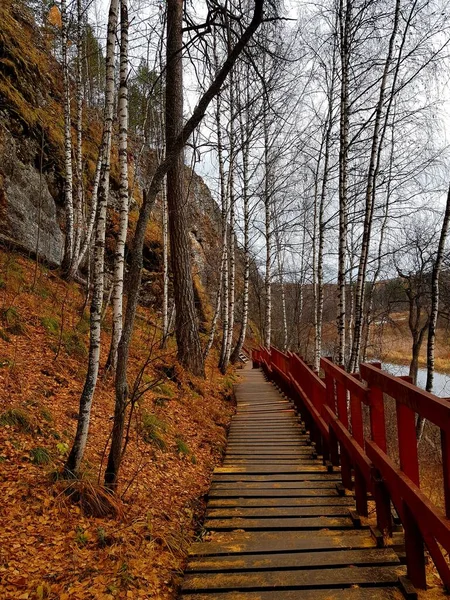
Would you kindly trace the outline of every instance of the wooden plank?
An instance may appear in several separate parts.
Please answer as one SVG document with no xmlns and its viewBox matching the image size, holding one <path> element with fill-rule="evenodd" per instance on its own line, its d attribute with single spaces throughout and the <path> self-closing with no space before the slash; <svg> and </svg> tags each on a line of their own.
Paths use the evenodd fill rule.
<svg viewBox="0 0 450 600">
<path fill-rule="evenodd" d="M 350 497 L 343 497 L 339 496 L 333 497 L 322 496 L 320 497 L 266 497 L 262 498 L 248 497 L 237 498 L 233 497 L 223 498 L 211 498 L 208 503 L 208 508 L 243 507 L 298 507 L 311 506 L 320 507 L 337 506 L 354 507 L 354 500 Z"/>
<path fill-rule="evenodd" d="M 240 430 L 243 432 L 253 433 L 260 428 L 272 430 L 276 433 L 283 431 L 289 431 L 293 434 L 297 434 L 300 433 L 300 422 L 291 420 L 285 421 L 275 422 L 271 421 L 266 424 L 262 422 L 257 422 L 249 423 L 251 422 L 242 423 L 233 420 L 231 423 L 230 430 Z"/>
<path fill-rule="evenodd" d="M 283 415 L 278 414 L 274 415 L 256 415 L 235 415 L 232 419 L 231 423 L 234 424 L 257 425 L 264 424 L 269 426 L 272 425 L 298 425 L 299 419 L 292 411 Z"/>
<path fill-rule="evenodd" d="M 300 455 L 300 456 L 313 453 L 316 449 L 312 446 L 302 445 L 289 445 L 271 444 L 269 443 L 264 446 L 262 444 L 257 446 L 244 446 L 240 444 L 234 444 L 228 447 L 227 457 L 237 454 L 252 454 L 261 456 L 262 455 L 268 456 L 281 454 L 284 455 Z"/>
<path fill-rule="evenodd" d="M 304 497 L 331 496 L 337 496 L 338 492 L 334 489 L 330 488 L 330 489 L 259 489 L 211 489 L 209 493 L 209 498 L 219 498 L 217 497 L 227 498 L 236 497 L 240 498 L 247 497 L 295 497 L 299 498 Z"/>
<path fill-rule="evenodd" d="M 232 432 L 230 429 L 230 433 L 228 438 L 231 442 L 235 439 L 246 441 L 249 443 L 259 440 L 263 442 L 268 440 L 267 435 L 259 432 L 260 431 L 252 432 Z M 305 434 L 301 434 L 296 428 L 295 432 L 285 435 L 282 433 L 275 432 L 271 432 L 269 439 L 271 439 L 283 441 L 297 441 L 305 443 L 310 441 L 309 435 Z"/>
<path fill-rule="evenodd" d="M 214 472 L 212 480 L 214 483 L 237 482 L 283 482 L 310 481 L 329 481 L 338 482 L 341 480 L 339 474 L 316 473 L 292 474 L 267 474 L 263 475 L 243 474 L 236 474 L 220 473 Z"/>
<path fill-rule="evenodd" d="M 264 570 L 294 568 L 301 569 L 309 568 L 356 565 L 357 566 L 383 564 L 381 565 L 399 564 L 399 559 L 393 550 L 385 548 L 381 549 L 374 548 L 362 550 L 344 550 L 334 551 L 274 554 L 219 556 L 213 556 L 194 558 L 189 563 L 188 571 L 199 571 L 203 572 L 214 571 L 224 572 L 231 570 Z"/>
<path fill-rule="evenodd" d="M 261 466 L 269 466 L 273 467 L 280 466 L 295 466 L 301 463 L 302 464 L 312 466 L 315 464 L 315 459 L 302 458 L 302 460 L 297 459 L 283 458 L 276 459 L 260 458 L 256 457 L 253 459 L 249 458 L 245 460 L 241 459 L 235 459 L 227 458 L 224 462 L 224 466 Z"/>
<path fill-rule="evenodd" d="M 246 414 L 250 413 L 255 414 L 259 414 L 263 415 L 267 412 L 277 412 L 283 415 L 285 411 L 295 411 L 295 408 L 293 404 L 289 402 L 271 402 L 273 403 L 247 404 L 238 404 L 237 409 L 237 414 Z"/>
<path fill-rule="evenodd" d="M 304 589 L 300 590 L 260 591 L 256 592 L 248 591 L 245 592 L 245 600 L 404 600 L 404 596 L 399 589 L 393 587 L 387 588 L 383 587 L 355 588 L 328 589 L 322 590 L 318 589 L 312 590 Z M 191 593 L 182 595 L 180 600 L 244 600 L 243 596 L 241 592 L 218 592 L 211 589 L 211 593 L 206 592 L 202 593 Z"/>
<path fill-rule="evenodd" d="M 238 517 L 219 519 L 211 518 L 207 518 L 204 524 L 205 528 L 216 531 L 222 530 L 231 531 L 241 529 L 249 531 L 254 530 L 274 531 L 287 530 L 291 531 L 300 530 L 308 530 L 313 531 L 323 529 L 336 529 L 341 530 L 354 528 L 354 523 L 350 517 L 288 517 L 244 518 Z"/>
<path fill-rule="evenodd" d="M 299 464 L 310 466 L 314 466 L 316 461 L 312 458 L 309 460 L 305 458 L 301 460 L 284 458 L 276 460 L 270 460 L 266 458 L 257 458 L 257 457 L 252 460 L 248 459 L 246 460 L 226 459 L 224 463 L 225 467 L 233 466 L 238 467 L 264 466 L 272 468 L 275 467 L 294 467 Z"/>
<path fill-rule="evenodd" d="M 255 489 L 259 490 L 278 489 L 291 489 L 295 490 L 302 489 L 336 489 L 336 481 L 328 481 L 310 481 L 288 482 L 214 482 L 211 487 L 211 489 L 218 490 L 238 490 Z"/>
<path fill-rule="evenodd" d="M 268 517 L 299 517 L 322 516 L 349 516 L 350 507 L 345 505 L 336 506 L 332 506 L 312 505 L 314 506 L 284 507 L 277 506 L 271 507 L 264 506 L 262 507 L 240 507 L 212 508 L 208 507 L 206 514 L 207 518 L 222 518 L 245 517 L 265 518 Z"/>
<path fill-rule="evenodd" d="M 244 553 L 256 554 L 263 553 L 310 551 L 319 550 L 355 549 L 372 548 L 376 547 L 376 543 L 372 536 L 364 530 L 347 532 L 328 532 L 320 529 L 312 534 L 307 532 L 295 531 L 290 535 L 287 531 L 277 532 L 235 532 L 218 533 L 213 535 L 211 541 L 199 542 L 192 544 L 190 554 L 199 556 Z"/>
<path fill-rule="evenodd" d="M 352 567 L 304 570 L 272 571 L 261 571 L 241 573 L 214 573 L 188 574 L 184 579 L 182 591 L 188 590 L 201 591 L 210 589 L 225 590 L 270 589 L 328 587 L 334 587 L 358 585 L 396 585 L 400 576 L 404 576 L 407 572 L 404 566 L 378 566 L 376 567 Z"/>
<path fill-rule="evenodd" d="M 234 442 L 228 445 L 228 451 L 233 454 L 237 451 L 253 451 L 257 453 L 261 451 L 271 452 L 275 453 L 281 451 L 285 452 L 294 451 L 300 451 L 300 453 L 310 452 L 315 449 L 310 445 L 292 442 L 290 443 L 275 442 L 267 441 L 267 443 L 249 444 L 238 443 Z"/>
<path fill-rule="evenodd" d="M 219 467 L 215 469 L 214 473 L 220 473 L 251 474 L 276 474 L 309 473 L 326 473 L 327 471 L 325 466 L 321 465 L 319 461 L 315 460 L 310 464 L 304 464 L 304 463 L 292 466 L 274 465 L 268 465 L 267 462 L 263 465 L 231 465 Z"/>
</svg>

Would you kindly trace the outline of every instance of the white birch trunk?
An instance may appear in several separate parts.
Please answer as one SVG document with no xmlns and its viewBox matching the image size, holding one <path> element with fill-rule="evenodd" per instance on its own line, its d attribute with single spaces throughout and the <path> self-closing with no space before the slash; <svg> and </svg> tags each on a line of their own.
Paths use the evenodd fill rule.
<svg viewBox="0 0 450 600">
<path fill-rule="evenodd" d="M 162 333 L 161 348 L 165 348 L 169 331 L 169 258 L 168 249 L 169 245 L 168 230 L 168 213 L 166 191 L 165 185 L 163 183 L 162 192 L 162 224 L 163 246 L 163 288 L 162 319 Z"/>
<path fill-rule="evenodd" d="M 346 342 L 345 338 L 346 322 L 346 269 L 347 255 L 346 251 L 347 237 L 347 220 L 348 152 L 349 124 L 348 103 L 349 67 L 351 10 L 351 2 L 347 0 L 340 0 L 339 13 L 341 74 L 340 107 L 340 135 L 339 162 L 339 239 L 338 262 L 338 317 L 337 321 L 339 342 L 338 359 L 338 364 L 343 366 L 345 362 L 345 356 Z"/>
<path fill-rule="evenodd" d="M 249 116 L 247 111 L 246 123 L 244 127 L 242 113 L 240 113 L 240 130 L 243 137 L 242 152 L 243 184 L 242 192 L 243 196 L 244 238 L 244 273 L 243 296 L 243 306 L 242 319 L 239 337 L 230 359 L 233 364 L 237 362 L 243 346 L 245 342 L 248 319 L 249 303 L 250 258 L 249 249 L 249 227 L 250 223 L 249 204 L 249 161 L 250 139 L 250 129 Z M 247 89 L 247 108 L 249 105 L 249 94 Z"/>
<path fill-rule="evenodd" d="M 230 155 L 228 181 L 230 208 L 229 243 L 229 260 L 228 311 L 228 324 L 227 339 L 224 362 L 222 366 L 222 372 L 225 372 L 229 362 L 232 350 L 234 326 L 235 300 L 235 274 L 236 270 L 235 261 L 235 205 L 234 182 L 234 175 L 236 151 L 235 127 L 234 122 L 235 101 L 234 94 L 234 74 L 232 70 L 230 74 L 229 98 L 230 106 L 230 128 L 229 139 Z"/>
<path fill-rule="evenodd" d="M 428 333 L 427 352 L 427 372 L 426 391 L 432 392 L 434 380 L 435 346 L 437 324 L 439 308 L 439 281 L 445 250 L 445 246 L 449 227 L 450 215 L 450 188 L 449 188 L 446 205 L 435 262 L 434 262 L 432 274 L 432 298 L 430 318 Z"/>
<path fill-rule="evenodd" d="M 264 105 L 263 113 L 264 157 L 264 189 L 263 193 L 264 209 L 264 217 L 265 239 L 266 250 L 265 265 L 265 277 L 264 281 L 265 295 L 265 303 L 264 344 L 265 348 L 270 348 L 271 342 L 271 317 L 272 313 L 271 266 L 271 256 L 272 252 L 271 241 L 271 175 L 271 166 L 269 162 L 269 135 L 267 117 L 268 107 Z"/>
<path fill-rule="evenodd" d="M 223 254 L 222 287 L 221 297 L 222 311 L 222 327 L 223 331 L 221 353 L 218 367 L 222 370 L 226 360 L 226 356 L 229 327 L 228 321 L 229 317 L 229 297 L 228 286 L 229 282 L 228 255 L 228 214 L 229 210 L 228 197 L 228 191 L 225 184 L 222 136 L 220 112 L 222 108 L 219 95 L 216 100 L 216 117 L 217 133 L 220 192 L 222 208 L 222 232 Z"/>
<path fill-rule="evenodd" d="M 106 75 L 104 124 L 101 153 L 103 157 L 102 173 L 99 187 L 98 208 L 95 232 L 93 276 L 93 289 L 90 318 L 90 342 L 87 374 L 81 398 L 77 429 L 73 445 L 65 466 L 65 470 L 68 475 L 75 475 L 79 472 L 87 441 L 89 427 L 92 402 L 97 382 L 100 356 L 100 343 L 101 323 L 104 283 L 104 258 L 107 204 L 109 192 L 110 155 L 114 102 L 114 77 L 115 47 L 118 11 L 118 0 L 111 0 L 109 12 L 106 60 Z"/>
<path fill-rule="evenodd" d="M 281 246 L 278 239 L 277 258 L 278 268 L 280 287 L 281 297 L 282 311 L 283 333 L 283 351 L 286 352 L 288 348 L 288 326 L 287 321 L 286 300 L 283 271 L 283 266 L 281 256 Z"/>
<path fill-rule="evenodd" d="M 71 263 L 77 262 L 80 252 L 83 223 L 83 155 L 82 151 L 83 109 L 82 61 L 83 46 L 82 39 L 82 4 L 81 0 L 77 0 L 77 65 L 76 88 L 76 104 L 77 108 L 76 131 L 77 140 L 76 153 L 77 189 L 74 204 L 74 219 L 75 223 L 73 256 Z"/>
<path fill-rule="evenodd" d="M 123 293 L 125 258 L 125 248 L 128 226 L 129 204 L 128 157 L 128 24 L 128 0 L 120 0 L 121 23 L 120 52 L 120 80 L 118 104 L 119 139 L 119 166 L 120 176 L 119 199 L 119 227 L 115 257 L 112 299 L 113 317 L 113 328 L 109 360 L 109 366 L 115 370 L 117 363 L 117 350 L 122 333 L 123 321 Z"/>
<path fill-rule="evenodd" d="M 230 204 L 230 222 L 229 245 L 229 290 L 228 301 L 229 305 L 228 312 L 228 324 L 227 343 L 225 361 L 222 368 L 225 372 L 229 361 L 232 349 L 234 324 L 235 300 L 235 237 L 234 232 L 235 220 L 234 197 L 233 193 L 231 191 Z M 230 185 L 231 190 L 233 185 L 231 180 Z M 231 171 L 235 166 L 230 165 Z"/>
<path fill-rule="evenodd" d="M 85 233 L 83 242 L 81 245 L 79 253 L 75 260 L 72 262 L 71 273 L 72 278 L 76 274 L 85 257 L 88 250 L 91 244 L 96 219 L 98 200 L 98 189 L 99 189 L 101 173 L 103 161 L 103 145 L 99 152 L 94 179 L 89 214 L 85 228 Z"/>
<path fill-rule="evenodd" d="M 66 229 L 65 236 L 64 256 L 62 263 L 62 269 L 64 273 L 68 274 L 72 262 L 74 246 L 74 218 L 73 195 L 72 141 L 71 136 L 71 106 L 70 83 L 68 64 L 68 21 L 66 0 L 61 0 L 61 28 L 62 50 L 63 74 L 64 106 L 64 139 L 65 171 L 64 194 L 65 218 Z"/>
<path fill-rule="evenodd" d="M 450 186 L 449 188 L 446 204 L 435 261 L 433 265 L 431 287 L 431 307 L 428 328 L 427 353 L 427 368 L 426 391 L 433 392 L 435 361 L 435 351 L 436 333 L 439 309 L 439 281 L 445 250 L 446 241 L 449 227 L 450 217 Z M 425 420 L 419 414 L 416 425 L 416 434 L 419 441 L 421 440 L 425 424 Z"/>
<path fill-rule="evenodd" d="M 218 288 L 216 296 L 215 311 L 214 313 L 207 345 L 206 346 L 204 352 L 205 361 L 213 345 L 218 322 L 221 310 L 222 299 L 224 272 L 225 265 L 227 261 L 227 247 L 223 243 L 222 248 L 221 262 L 220 264 Z"/>
<path fill-rule="evenodd" d="M 383 108 L 388 77 L 391 66 L 392 58 L 399 20 L 400 8 L 400 0 L 396 0 L 393 29 L 390 37 L 388 51 L 384 65 L 375 117 L 366 189 L 365 202 L 365 211 L 362 244 L 355 293 L 355 314 L 354 333 L 349 366 L 350 373 L 358 368 L 361 344 L 364 303 L 364 291 L 371 235 L 375 198 L 376 184 L 379 162 L 376 158 L 379 154 L 380 132 Z"/>
</svg>

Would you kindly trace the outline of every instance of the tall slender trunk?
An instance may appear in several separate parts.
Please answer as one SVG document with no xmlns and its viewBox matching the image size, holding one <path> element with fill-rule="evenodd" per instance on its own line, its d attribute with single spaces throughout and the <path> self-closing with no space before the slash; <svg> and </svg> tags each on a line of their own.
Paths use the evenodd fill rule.
<svg viewBox="0 0 450 600">
<path fill-rule="evenodd" d="M 117 354 L 119 342 L 122 334 L 123 320 L 123 306 L 125 254 L 125 248 L 128 226 L 129 204 L 128 157 L 128 30 L 129 26 L 128 17 L 128 0 L 120 0 L 120 74 L 118 108 L 119 138 L 119 170 L 120 174 L 119 195 L 119 228 L 114 259 L 114 273 L 112 297 L 113 321 L 113 328 L 108 361 L 110 367 L 115 370 L 117 365 Z"/>
<path fill-rule="evenodd" d="M 346 342 L 345 338 L 346 320 L 346 244 L 347 240 L 348 166 L 349 132 L 349 73 L 350 51 L 350 32 L 352 8 L 352 0 L 340 0 L 339 12 L 341 79 L 340 102 L 339 165 L 339 239 L 338 262 L 338 318 L 337 322 L 339 343 L 338 358 L 338 364 L 343 366 L 345 361 L 345 354 Z"/>
<path fill-rule="evenodd" d="M 184 154 L 182 149 L 167 172 L 167 192 L 169 216 L 169 227 L 171 258 L 176 316 L 177 357 L 180 363 L 195 375 L 204 376 L 204 364 L 198 329 L 198 320 L 195 306 L 190 253 L 191 249 L 188 228 L 187 202 L 184 191 Z M 183 0 L 167 0 L 167 55 L 166 78 L 166 151 L 169 155 L 174 149 L 177 138 L 183 129 L 183 80 L 182 53 L 183 43 L 182 36 Z"/>
<path fill-rule="evenodd" d="M 437 251 L 432 270 L 431 285 L 431 305 L 429 322 L 428 327 L 427 354 L 427 368 L 426 391 L 431 392 L 433 391 L 435 361 L 435 349 L 436 333 L 439 309 L 439 279 L 441 271 L 450 219 L 450 187 L 449 187 Z M 422 438 L 425 421 L 419 414 L 416 425 L 416 434 L 419 441 Z"/>
<path fill-rule="evenodd" d="M 77 183 L 76 195 L 74 201 L 74 219 L 75 223 L 74 240 L 72 263 L 77 261 L 80 252 L 83 224 L 83 165 L 82 138 L 83 98 L 82 69 L 83 38 L 82 17 L 82 0 L 77 0 L 77 54 L 76 99 L 77 114 L 76 125 L 76 135 L 77 139 L 76 152 L 76 161 Z"/>
<path fill-rule="evenodd" d="M 70 268 L 73 256 L 74 244 L 74 218 L 73 195 L 72 141 L 71 134 L 71 105 L 70 82 L 68 63 L 68 21 L 66 0 L 61 0 L 61 30 L 63 75 L 64 105 L 64 140 L 65 170 L 64 191 L 65 223 L 66 224 L 64 254 L 62 264 L 62 269 L 63 273 L 67 274 Z"/>
<path fill-rule="evenodd" d="M 217 292 L 216 296 L 215 311 L 213 317 L 209 336 L 208 341 L 203 354 L 205 362 L 213 345 L 218 321 L 220 314 L 222 295 L 222 266 L 220 272 L 219 283 Z"/>
<path fill-rule="evenodd" d="M 288 325 L 287 321 L 286 300 L 283 269 L 283 262 L 281 256 L 281 245 L 278 238 L 277 243 L 277 261 L 279 282 L 280 286 L 281 300 L 282 313 L 283 331 L 283 343 L 282 348 L 285 353 L 288 348 Z"/>
<path fill-rule="evenodd" d="M 229 258 L 228 311 L 228 326 L 227 339 L 224 363 L 222 365 L 222 372 L 225 373 L 231 355 L 233 340 L 235 308 L 235 275 L 236 271 L 235 250 L 236 245 L 235 234 L 235 182 L 234 175 L 236 156 L 236 142 L 234 117 L 235 108 L 234 85 L 235 85 L 233 70 L 230 74 L 229 98 L 230 106 L 230 128 L 229 139 L 230 155 L 228 179 L 230 210 L 229 235 Z M 228 40 L 228 49 L 230 49 L 230 40 Z"/>
<path fill-rule="evenodd" d="M 225 176 L 223 152 L 222 130 L 221 125 L 221 101 L 218 95 L 216 101 L 217 150 L 218 155 L 220 190 L 222 217 L 222 240 L 223 248 L 222 252 L 221 281 L 222 329 L 222 342 L 219 363 L 219 368 L 223 371 L 226 360 L 226 355 L 228 343 L 229 323 L 229 267 L 228 244 L 228 224 L 229 202 L 228 190 L 225 181 Z M 215 50 L 215 60 L 217 66 L 217 55 Z"/>
<path fill-rule="evenodd" d="M 249 298 L 250 261 L 249 248 L 249 226 L 250 222 L 249 207 L 249 163 L 250 127 L 248 113 L 244 127 L 242 112 L 239 113 L 241 135 L 245 135 L 242 150 L 243 186 L 242 192 L 243 196 L 244 238 L 244 272 L 243 295 L 243 304 L 242 319 L 239 337 L 235 347 L 230 358 L 232 364 L 236 363 L 242 350 L 245 340 L 248 320 Z M 247 90 L 247 107 L 249 104 L 249 95 Z"/>
<path fill-rule="evenodd" d="M 435 354 L 435 348 L 436 332 L 439 308 L 439 279 L 441 271 L 449 225 L 450 217 L 450 187 L 449 189 L 441 229 L 438 247 L 433 267 L 431 285 L 432 290 L 430 318 L 428 329 L 427 354 L 427 371 L 426 390 L 430 392 L 433 390 Z"/>
<path fill-rule="evenodd" d="M 133 241 L 130 252 L 128 283 L 128 297 L 123 330 L 121 340 L 119 344 L 115 384 L 116 390 L 116 405 L 126 406 L 128 395 L 127 371 L 129 352 L 138 302 L 143 263 L 143 250 L 146 230 L 156 199 L 166 175 L 179 156 L 190 136 L 202 120 L 210 103 L 220 91 L 223 84 L 232 67 L 262 21 L 263 13 L 263 0 L 255 0 L 255 7 L 251 21 L 227 57 L 222 67 L 207 90 L 201 97 L 191 116 L 186 123 L 183 129 L 173 142 L 171 149 L 166 151 L 166 157 L 158 166 L 153 176 L 148 190 L 145 190 Z M 111 450 L 105 475 L 105 484 L 113 490 L 117 486 L 122 452 L 117 448 Z M 114 428 L 123 427 L 123 421 L 124 411 L 115 411 Z M 179 306 L 175 305 L 175 312 L 178 313 Z M 169 31 L 169 19 L 167 25 Z"/>
<path fill-rule="evenodd" d="M 363 350 L 362 360 L 365 361 L 367 357 L 367 350 L 371 343 L 372 314 L 373 312 L 374 296 L 376 289 L 376 285 L 381 271 L 382 263 L 382 253 L 389 216 L 391 195 L 392 173 L 395 147 L 394 126 L 392 126 L 391 139 L 391 146 L 388 164 L 388 173 L 386 195 L 386 200 L 384 208 L 384 213 L 379 235 L 376 268 L 371 283 L 366 316 L 366 332 Z M 384 129 L 386 130 L 387 120 Z"/>
<path fill-rule="evenodd" d="M 83 390 L 80 400 L 80 407 L 76 434 L 73 445 L 65 466 L 66 474 L 78 474 L 86 445 L 89 427 L 91 407 L 97 381 L 99 367 L 101 322 L 104 284 L 104 260 L 107 202 L 108 202 L 111 140 L 114 102 L 114 67 L 115 45 L 118 11 L 118 0 L 111 0 L 109 12 L 107 42 L 104 124 L 101 153 L 103 157 L 102 174 L 99 189 L 98 209 L 95 230 L 94 262 L 93 275 L 93 290 L 90 317 L 90 342 L 87 373 Z"/>
<path fill-rule="evenodd" d="M 265 260 L 265 278 L 264 282 L 265 290 L 265 303 L 264 344 L 266 348 L 270 348 L 271 342 L 271 327 L 272 305 L 272 290 L 271 286 L 272 280 L 271 265 L 272 255 L 271 206 L 272 196 L 271 198 L 272 190 L 271 181 L 272 177 L 269 153 L 269 126 L 267 120 L 267 113 L 268 109 L 265 104 L 263 109 L 264 161 L 264 188 L 263 192 L 264 210 L 265 246 L 266 253 Z"/>
<path fill-rule="evenodd" d="M 229 250 L 229 261 L 228 308 L 228 325 L 227 340 L 224 364 L 222 366 L 222 372 L 225 372 L 229 361 L 232 349 L 234 324 L 235 302 L 235 273 L 236 269 L 235 264 L 235 235 L 234 231 L 235 223 L 235 210 L 234 205 L 235 201 L 232 189 L 233 184 L 231 179 L 230 184 L 230 215 Z M 230 165 L 231 169 L 235 168 Z"/>
<path fill-rule="evenodd" d="M 314 367 L 314 369 L 318 374 L 320 367 L 320 363 L 322 343 L 322 334 L 323 312 L 324 299 L 323 282 L 323 261 L 325 233 L 324 217 L 325 203 L 329 173 L 330 148 L 331 144 L 331 136 L 333 121 L 332 112 L 333 106 L 334 73 L 335 67 L 333 65 L 332 79 L 332 86 L 329 93 L 328 112 L 324 144 L 323 172 L 322 177 L 320 197 L 317 218 L 318 237 L 317 254 L 317 277 L 316 284 L 317 288 L 316 297 L 316 303 L 314 309 L 315 316 L 314 320 L 315 324 Z"/>
<path fill-rule="evenodd" d="M 90 247 L 96 221 L 98 202 L 98 192 L 100 184 L 100 180 L 102 171 L 104 146 L 102 145 L 100 149 L 95 172 L 91 197 L 90 209 L 85 228 L 85 235 L 78 254 L 72 262 L 70 273 L 70 277 L 75 276 Z"/>
<path fill-rule="evenodd" d="M 350 372 L 356 370 L 359 363 L 363 322 L 364 300 L 364 292 L 368 259 L 375 202 L 376 183 L 380 162 L 376 160 L 379 154 L 380 132 L 383 108 L 388 77 L 391 65 L 395 41 L 397 34 L 400 10 L 400 0 L 396 0 L 393 28 L 390 36 L 388 50 L 384 65 L 376 109 L 368 171 L 365 198 L 365 209 L 362 242 L 355 292 L 355 315 L 353 340 L 349 365 Z"/>
<path fill-rule="evenodd" d="M 162 187 L 162 222 L 163 244 L 163 297 L 162 310 L 163 314 L 162 331 L 161 348 L 165 348 L 169 332 L 169 255 L 168 251 L 169 247 L 168 224 L 168 215 L 167 198 L 165 186 Z"/>
</svg>

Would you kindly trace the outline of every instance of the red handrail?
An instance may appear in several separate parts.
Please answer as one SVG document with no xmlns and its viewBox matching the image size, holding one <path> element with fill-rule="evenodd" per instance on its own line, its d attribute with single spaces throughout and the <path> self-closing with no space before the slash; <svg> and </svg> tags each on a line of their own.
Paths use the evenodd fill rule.
<svg viewBox="0 0 450 600">
<path fill-rule="evenodd" d="M 385 539 L 392 535 L 391 502 L 395 508 L 404 526 L 407 569 L 411 580 L 418 588 L 426 588 L 424 545 L 426 545 L 446 588 L 450 590 L 450 571 L 447 557 L 450 553 L 450 403 L 411 384 L 403 378 L 395 377 L 383 371 L 380 364 L 360 364 L 361 382 L 358 375 L 350 374 L 326 358 L 321 359 L 322 379 L 296 354 L 283 352 L 274 347 L 269 349 L 261 347 L 252 351 L 253 367 L 262 367 L 267 377 L 275 382 L 295 403 L 300 412 L 318 452 L 330 469 L 340 464 L 342 481 L 345 488 L 354 489 L 357 511 L 366 517 L 368 513 L 368 495 L 370 491 L 375 502 L 378 527 Z M 419 466 L 415 427 L 417 414 L 440 428 L 445 506 L 445 513 L 429 500 L 420 489 Z M 385 395 L 395 400 L 398 439 L 399 466 L 387 455 Z M 368 427 L 364 427 L 364 411 L 368 413 Z"/>
</svg>

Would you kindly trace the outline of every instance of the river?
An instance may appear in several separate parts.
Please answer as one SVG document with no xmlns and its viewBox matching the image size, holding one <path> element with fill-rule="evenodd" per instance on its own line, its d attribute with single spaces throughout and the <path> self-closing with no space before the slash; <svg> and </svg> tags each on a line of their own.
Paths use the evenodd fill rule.
<svg viewBox="0 0 450 600">
<path fill-rule="evenodd" d="M 450 374 L 446 373 L 434 372 L 434 392 L 437 396 L 444 397 L 450 397 Z M 409 371 L 409 367 L 407 365 L 403 365 L 387 363 L 382 363 L 382 367 L 387 371 L 393 375 L 399 376 L 402 375 L 408 375 Z M 417 383 L 419 387 L 425 388 L 426 382 L 426 368 L 420 368 L 418 374 L 418 378 Z"/>
</svg>

